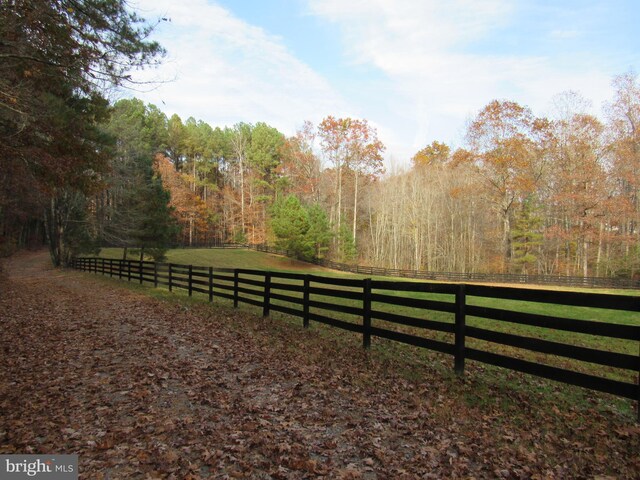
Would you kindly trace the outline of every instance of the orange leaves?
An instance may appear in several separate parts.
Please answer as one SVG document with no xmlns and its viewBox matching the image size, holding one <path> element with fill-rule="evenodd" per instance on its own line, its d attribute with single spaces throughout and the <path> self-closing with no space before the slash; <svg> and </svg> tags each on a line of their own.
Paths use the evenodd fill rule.
<svg viewBox="0 0 640 480">
<path fill-rule="evenodd" d="M 170 192 L 170 200 L 169 205 L 174 208 L 175 215 L 183 231 L 188 231 L 191 238 L 194 231 L 208 231 L 208 219 L 210 215 L 206 205 L 199 196 L 192 192 L 187 183 L 175 169 L 173 165 L 169 159 L 163 155 L 159 154 L 155 157 L 154 168 L 162 179 L 163 187 Z"/>
<path fill-rule="evenodd" d="M 322 149 L 336 168 L 347 167 L 354 170 L 375 175 L 383 173 L 382 156 L 386 146 L 377 138 L 377 130 L 370 126 L 366 120 L 362 120 L 347 118 L 336 118 L 329 116 L 324 119 L 318 127 Z"/>
<path fill-rule="evenodd" d="M 449 160 L 450 152 L 450 147 L 443 143 L 434 140 L 431 144 L 417 152 L 413 157 L 412 160 L 414 168 L 424 167 L 432 163 L 436 163 L 443 164 Z"/>
</svg>

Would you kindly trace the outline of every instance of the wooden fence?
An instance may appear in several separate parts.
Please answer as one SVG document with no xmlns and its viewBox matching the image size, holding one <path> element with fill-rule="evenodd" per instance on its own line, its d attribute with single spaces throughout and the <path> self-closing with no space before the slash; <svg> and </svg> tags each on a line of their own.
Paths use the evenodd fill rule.
<svg viewBox="0 0 640 480">
<path fill-rule="evenodd" d="M 361 334 L 364 348 L 370 347 L 372 336 L 432 350 L 453 356 L 455 372 L 462 373 L 467 359 L 505 368 L 634 400 L 640 405 L 640 384 L 620 379 L 640 378 L 640 315 L 633 316 L 630 324 L 559 317 L 506 308 L 482 305 L 485 299 L 499 299 L 502 305 L 513 306 L 514 302 L 530 302 L 596 309 L 582 311 L 585 315 L 603 309 L 621 314 L 625 312 L 640 312 L 640 297 L 473 285 L 324 277 L 315 275 L 243 269 L 234 269 L 99 258 L 77 258 L 71 263 L 74 268 L 152 285 L 186 290 L 190 296 L 195 292 L 207 295 L 210 302 L 219 297 L 232 300 L 235 308 L 242 302 L 261 308 L 264 317 L 275 311 L 301 318 L 305 328 L 313 321 Z M 510 333 L 509 324 L 530 327 L 533 333 L 548 332 L 621 340 L 638 347 L 637 354 L 622 353 Z M 529 351 L 597 365 L 608 375 L 596 375 L 544 364 L 491 350 L 492 344 Z M 498 331 L 478 326 L 468 319 L 488 319 L 502 326 Z M 451 316 L 451 321 L 436 319 L 439 312 Z M 418 333 L 428 331 L 438 334 L 429 338 Z"/>
<path fill-rule="evenodd" d="M 610 277 L 590 277 L 540 274 L 509 274 L 466 272 L 438 272 L 423 270 L 386 268 L 343 263 L 324 259 L 317 259 L 313 260 L 300 260 L 313 264 L 340 271 L 358 274 L 429 280 L 429 281 L 494 283 L 528 285 L 552 285 L 572 287 L 589 288 L 640 289 L 640 278 Z M 180 243 L 172 245 L 172 248 L 209 248 L 232 249 L 252 249 L 258 251 L 277 254 L 289 257 L 296 258 L 294 252 L 285 249 L 281 249 L 264 244 L 249 244 L 227 243 L 219 241 L 213 241 L 205 243 L 196 243 L 189 245 Z"/>
</svg>

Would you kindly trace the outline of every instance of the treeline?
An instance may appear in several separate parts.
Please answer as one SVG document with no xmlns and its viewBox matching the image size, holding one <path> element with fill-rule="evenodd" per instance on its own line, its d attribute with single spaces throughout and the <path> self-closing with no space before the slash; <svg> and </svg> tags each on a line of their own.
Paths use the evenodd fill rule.
<svg viewBox="0 0 640 480">
<path fill-rule="evenodd" d="M 554 97 L 554 111 L 549 118 L 536 117 L 531 110 L 512 101 L 492 101 L 469 122 L 465 138 L 466 148 L 451 151 L 447 145 L 434 142 L 415 154 L 411 170 L 387 177 L 369 192 L 363 204 L 369 213 L 358 248 L 362 256 L 375 265 L 436 271 L 550 274 L 585 276 L 635 276 L 640 268 L 640 129 L 640 88 L 636 74 L 628 73 L 614 78 L 615 95 L 604 107 L 602 119 L 588 113 L 589 102 L 573 91 Z"/>
<path fill-rule="evenodd" d="M 556 95 L 551 118 L 536 117 L 531 110 L 511 101 L 492 101 L 468 123 L 464 148 L 455 149 L 435 141 L 415 154 L 410 169 L 384 174 L 382 156 L 385 149 L 376 132 L 365 120 L 327 117 L 317 127 L 308 122 L 293 136 L 288 138 L 266 123 L 240 124 L 220 129 L 189 117 L 184 123 L 177 115 L 157 121 L 158 156 L 155 165 L 171 195 L 171 204 L 180 227 L 175 242 L 184 245 L 201 245 L 216 242 L 269 243 L 298 252 L 302 258 L 320 257 L 385 267 L 458 272 L 501 272 L 595 276 L 634 276 L 640 267 L 639 217 L 640 159 L 640 89 L 636 75 L 629 73 L 614 78 L 615 95 L 603 110 L 603 120 L 587 113 L 589 102 L 573 92 Z M 141 102 L 128 100 L 116 103 L 116 110 L 135 104 L 142 108 Z M 150 118 L 160 115 L 155 107 L 147 106 Z"/>
</svg>

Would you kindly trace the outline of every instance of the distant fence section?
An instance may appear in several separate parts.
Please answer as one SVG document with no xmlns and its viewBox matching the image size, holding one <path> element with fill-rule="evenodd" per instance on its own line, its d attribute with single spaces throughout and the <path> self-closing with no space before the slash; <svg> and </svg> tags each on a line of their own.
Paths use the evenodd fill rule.
<svg viewBox="0 0 640 480">
<path fill-rule="evenodd" d="M 379 267 L 363 266 L 341 263 L 323 259 L 310 262 L 315 264 L 336 270 L 358 274 L 420 279 L 433 281 L 519 284 L 553 285 L 592 288 L 612 288 L 629 289 L 640 288 L 640 279 L 599 277 L 586 277 L 551 275 L 505 274 L 471 273 L 441 272 L 434 272 L 421 270 L 399 269 L 392 269 Z M 254 250 L 288 256 L 292 256 L 289 251 L 274 248 L 267 245 L 258 244 L 245 246 Z"/>
<path fill-rule="evenodd" d="M 236 308 L 240 302 L 259 307 L 264 317 L 275 311 L 301 318 L 305 328 L 313 321 L 360 334 L 365 348 L 371 346 L 372 336 L 452 355 L 455 372 L 463 373 L 466 360 L 473 360 L 619 396 L 640 402 L 640 367 L 640 315 L 632 317 L 631 324 L 551 316 L 515 308 L 513 303 L 526 302 L 590 308 L 587 310 L 577 309 L 586 317 L 601 309 L 640 313 L 640 297 L 632 296 L 566 292 L 475 285 L 337 278 L 305 274 L 211 267 L 101 258 L 76 258 L 72 263 L 73 268 L 137 282 L 187 291 L 190 297 L 194 292 L 206 295 L 210 302 L 217 298 L 230 299 Z M 545 364 L 540 361 L 547 355 L 598 365 L 587 373 Z M 566 337 L 585 336 L 599 341 L 583 346 L 555 341 L 559 333 Z M 625 352 L 601 350 L 601 346 L 612 341 L 625 341 Z M 512 334 L 509 325 L 525 326 L 532 336 Z M 535 361 L 510 353 L 518 351 L 536 352 Z M 490 329 L 470 319 L 491 320 L 498 328 Z M 501 308 L 495 306 L 490 299 L 499 299 Z M 492 345 L 508 347 L 496 352 Z"/>
<path fill-rule="evenodd" d="M 435 272 L 422 270 L 396 269 L 356 265 L 336 262 L 324 259 L 318 259 L 307 262 L 340 271 L 358 274 L 418 279 L 443 282 L 493 283 L 514 284 L 549 285 L 575 287 L 594 288 L 640 289 L 640 279 L 612 277 L 588 277 L 553 275 L 505 274 L 442 272 Z M 219 248 L 232 249 L 245 248 L 263 252 L 277 254 L 294 258 L 293 252 L 277 248 L 264 244 L 242 244 L 214 242 L 205 244 L 189 246 L 176 245 L 177 248 Z"/>
</svg>

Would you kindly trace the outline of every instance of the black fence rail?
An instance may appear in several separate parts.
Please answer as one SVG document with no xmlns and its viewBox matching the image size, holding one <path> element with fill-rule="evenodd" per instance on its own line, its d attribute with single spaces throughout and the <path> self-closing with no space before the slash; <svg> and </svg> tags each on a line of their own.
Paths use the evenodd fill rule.
<svg viewBox="0 0 640 480">
<path fill-rule="evenodd" d="M 76 258 L 72 263 L 73 268 L 137 282 L 165 286 L 171 291 L 180 289 L 207 295 L 210 302 L 217 298 L 231 299 L 236 308 L 240 301 L 260 308 L 264 317 L 275 311 L 301 318 L 305 328 L 313 321 L 361 334 L 364 348 L 371 346 L 372 336 L 432 350 L 453 356 L 455 372 L 463 373 L 466 360 L 473 360 L 561 382 L 611 394 L 640 402 L 640 297 L 461 284 L 447 284 L 325 277 L 315 275 L 244 269 L 234 269 L 99 258 Z M 513 305 L 531 305 L 530 301 L 537 304 L 576 307 L 586 318 L 567 318 L 533 312 Z M 598 366 L 587 373 L 542 363 L 547 355 Z M 626 323 L 596 320 L 602 311 L 615 311 L 616 318 L 626 315 Z M 584 335 L 594 341 L 587 346 L 557 341 L 564 334 L 567 340 Z M 621 351 L 604 350 L 600 346 L 612 341 L 623 342 L 626 347 Z M 534 360 L 510 353 L 514 350 L 538 353 Z M 529 335 L 513 334 L 513 326 L 526 327 Z M 498 325 L 494 329 L 486 328 L 487 320 Z M 502 350 L 493 349 L 492 345 L 508 347 Z"/>
<path fill-rule="evenodd" d="M 340 271 L 364 275 L 387 276 L 392 277 L 417 279 L 442 282 L 493 283 L 506 284 L 564 286 L 570 287 L 593 288 L 640 289 L 640 278 L 608 277 L 591 277 L 552 275 L 524 274 L 472 273 L 450 272 L 437 272 L 421 270 L 385 268 L 342 263 L 324 259 L 316 259 L 314 260 L 300 260 L 313 264 Z M 171 248 L 210 248 L 233 249 L 249 249 L 296 258 L 295 252 L 289 250 L 276 248 L 265 244 L 250 244 L 228 243 L 216 241 L 201 243 L 194 243 L 190 245 L 179 243 L 173 244 Z"/>
</svg>

